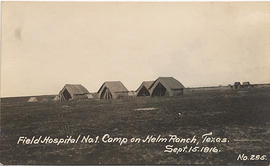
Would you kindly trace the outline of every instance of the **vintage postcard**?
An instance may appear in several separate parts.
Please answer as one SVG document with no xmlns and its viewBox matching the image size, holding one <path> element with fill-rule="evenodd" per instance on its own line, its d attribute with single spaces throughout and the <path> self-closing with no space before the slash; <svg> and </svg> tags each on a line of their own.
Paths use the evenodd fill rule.
<svg viewBox="0 0 270 166">
<path fill-rule="evenodd" d="M 159 165 L 269 165 L 270 141 L 270 2 L 41 2 L 3 1 L 1 5 L 1 88 L 0 163 L 6 165 Z"/>
</svg>

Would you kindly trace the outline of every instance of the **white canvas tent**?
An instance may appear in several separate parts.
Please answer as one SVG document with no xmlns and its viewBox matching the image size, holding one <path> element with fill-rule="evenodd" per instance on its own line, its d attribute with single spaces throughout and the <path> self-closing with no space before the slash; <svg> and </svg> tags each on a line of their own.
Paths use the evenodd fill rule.
<svg viewBox="0 0 270 166">
<path fill-rule="evenodd" d="M 153 96 L 178 96 L 183 95 L 183 91 L 184 87 L 179 81 L 172 77 L 159 77 L 158 79 L 154 81 L 152 85 L 149 87 L 150 91 L 150 95 Z"/>
<path fill-rule="evenodd" d="M 104 82 L 101 87 L 98 91 L 98 98 L 103 99 L 114 99 L 128 97 L 128 91 L 126 87 L 121 83 L 123 82 L 117 81 L 106 81 L 108 82 Z"/>
<path fill-rule="evenodd" d="M 37 98 L 35 97 L 30 97 L 28 100 L 28 102 L 38 102 Z"/>
</svg>

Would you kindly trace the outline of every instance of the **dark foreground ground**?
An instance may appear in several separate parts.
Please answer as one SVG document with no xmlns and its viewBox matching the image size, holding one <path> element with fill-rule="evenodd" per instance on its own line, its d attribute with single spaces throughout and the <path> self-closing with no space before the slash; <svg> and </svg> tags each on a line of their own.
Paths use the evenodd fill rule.
<svg viewBox="0 0 270 166">
<path fill-rule="evenodd" d="M 265 165 L 269 164 L 270 138 L 270 90 L 265 89 L 261 90 L 239 91 L 224 92 L 220 93 L 191 94 L 175 98 L 143 98 L 108 101 L 87 100 L 65 103 L 58 103 L 51 101 L 39 103 L 27 103 L 27 98 L 10 98 L 2 99 L 1 104 L 1 128 L 0 161 L 3 164 L 236 164 Z M 149 134 L 166 136 L 170 134 L 176 134 L 183 137 L 189 137 L 195 135 L 199 136 L 212 131 L 215 136 L 228 137 L 231 142 L 217 145 L 222 150 L 219 154 L 207 153 L 196 153 L 180 154 L 164 153 L 164 144 L 128 144 L 120 146 L 117 144 L 75 144 L 61 145 L 57 146 L 53 144 L 25 145 L 16 145 L 19 136 L 40 136 L 63 137 L 68 135 L 75 136 L 80 134 L 84 135 L 101 136 L 108 133 L 112 136 L 125 137 L 144 137 Z M 267 160 L 261 161 L 237 161 L 238 154 L 252 155 L 267 155 Z M 136 108 L 146 108 L 150 107 L 159 108 L 156 110 L 147 110 L 135 111 Z M 182 113 L 180 118 L 178 112 Z"/>
</svg>

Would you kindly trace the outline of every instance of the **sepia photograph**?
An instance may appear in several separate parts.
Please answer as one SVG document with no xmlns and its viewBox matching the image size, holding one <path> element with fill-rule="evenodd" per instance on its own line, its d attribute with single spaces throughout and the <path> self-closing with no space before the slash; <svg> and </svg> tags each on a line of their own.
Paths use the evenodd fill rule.
<svg viewBox="0 0 270 166">
<path fill-rule="evenodd" d="M 0 165 L 242 165 L 269 166 L 270 142 L 270 2 L 165 2 L 142 2 L 114 1 L 107 2 L 85 1 L 1 1 L 1 49 L 0 128 Z"/>
</svg>

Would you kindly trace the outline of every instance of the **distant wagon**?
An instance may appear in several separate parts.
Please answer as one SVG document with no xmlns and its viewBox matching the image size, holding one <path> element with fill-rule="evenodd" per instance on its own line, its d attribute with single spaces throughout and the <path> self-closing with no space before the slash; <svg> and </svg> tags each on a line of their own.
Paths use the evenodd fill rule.
<svg viewBox="0 0 270 166">
<path fill-rule="evenodd" d="M 242 86 L 240 82 L 235 82 L 233 86 L 234 89 L 240 89 Z"/>
<path fill-rule="evenodd" d="M 126 87 L 121 83 L 123 82 L 117 81 L 106 81 L 108 82 L 104 82 L 100 88 L 97 93 L 98 93 L 98 98 L 103 99 L 115 99 L 128 97 L 128 91 Z"/>
<path fill-rule="evenodd" d="M 149 88 L 151 92 L 150 91 L 150 96 L 154 97 L 155 96 L 179 96 L 183 95 L 184 86 L 177 80 L 175 78 L 171 77 L 160 77 L 156 80 L 155 80 Z"/>
<path fill-rule="evenodd" d="M 66 84 L 61 91 L 60 90 L 58 97 L 59 95 L 59 100 L 62 101 L 66 101 L 75 99 L 88 98 L 87 96 L 89 93 L 87 89 L 81 85 L 79 84 Z"/>
<path fill-rule="evenodd" d="M 136 91 L 137 96 L 150 96 L 150 91 L 149 87 L 153 84 L 154 81 L 143 81 L 141 85 L 140 86 Z"/>
<path fill-rule="evenodd" d="M 254 87 L 249 83 L 251 82 L 243 82 L 242 85 L 243 88 L 249 88 Z"/>
</svg>

